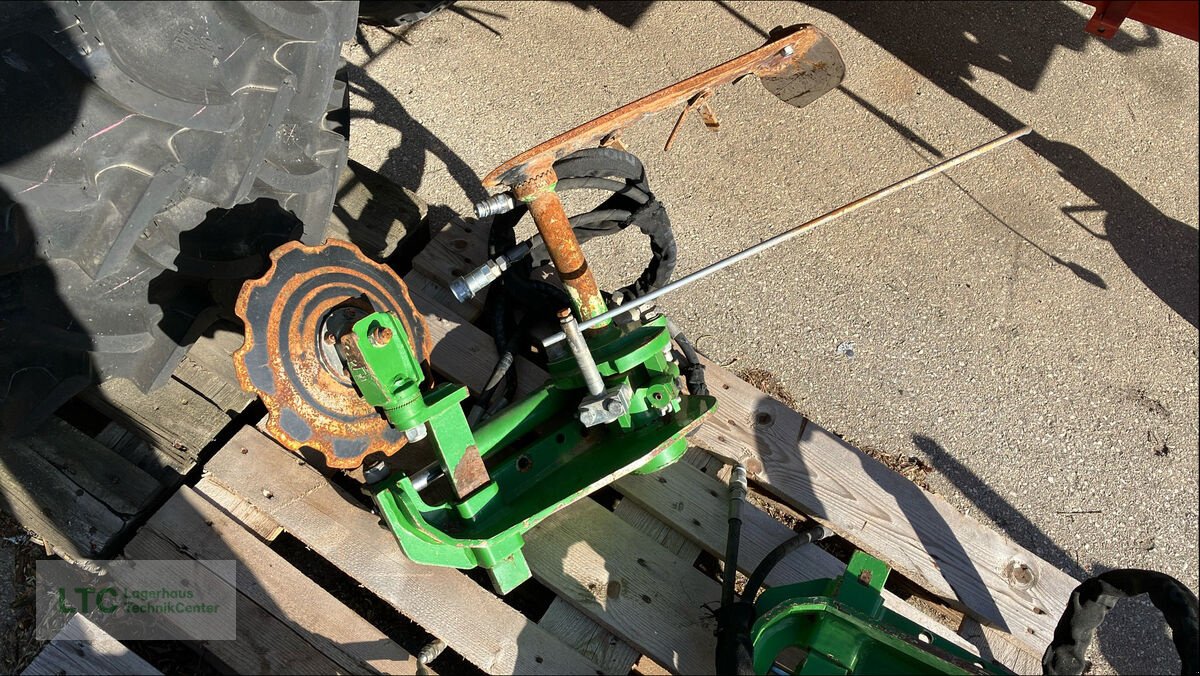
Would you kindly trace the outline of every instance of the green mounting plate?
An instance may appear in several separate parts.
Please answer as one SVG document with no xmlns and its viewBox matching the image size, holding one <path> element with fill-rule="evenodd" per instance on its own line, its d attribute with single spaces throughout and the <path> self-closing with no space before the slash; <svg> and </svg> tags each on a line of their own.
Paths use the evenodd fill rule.
<svg viewBox="0 0 1200 676">
<path fill-rule="evenodd" d="M 860 551 L 855 553 L 842 578 L 817 580 L 767 589 L 754 602 L 759 616 L 752 629 L 753 667 L 756 674 L 773 673 L 778 668 L 787 673 L 804 674 L 1012 674 L 1003 665 L 975 656 L 883 606 L 881 593 L 890 569 L 885 563 Z"/>
<path fill-rule="evenodd" d="M 402 323 L 386 313 L 375 313 L 359 320 L 342 340 L 351 375 L 368 401 L 379 408 L 399 430 L 427 425 L 443 470 L 457 497 L 429 504 L 407 476 L 394 475 L 370 487 L 380 511 L 407 556 L 417 563 L 463 568 L 486 567 L 498 592 L 507 593 L 531 575 L 521 551 L 526 533 L 547 517 L 631 472 L 650 473 L 675 462 L 687 448 L 685 436 L 717 405 L 714 398 L 681 394 L 678 386 L 679 370 L 670 355 L 670 339 L 664 317 L 623 333 L 614 328 L 593 338 L 598 368 L 608 385 L 628 384 L 632 394 L 626 413 L 610 424 L 587 428 L 578 420 L 578 407 L 587 390 L 572 360 L 551 363 L 551 381 L 472 431 L 460 404 L 468 395 L 464 387 L 446 384 L 414 399 L 418 369 L 412 356 L 397 353 L 408 348 Z"/>
</svg>

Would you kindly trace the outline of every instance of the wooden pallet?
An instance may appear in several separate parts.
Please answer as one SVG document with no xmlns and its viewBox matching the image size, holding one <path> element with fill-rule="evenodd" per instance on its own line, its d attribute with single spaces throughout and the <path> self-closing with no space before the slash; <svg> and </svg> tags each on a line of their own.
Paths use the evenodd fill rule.
<svg viewBox="0 0 1200 676">
<path fill-rule="evenodd" d="M 224 429 L 250 399 L 237 389 L 229 359 L 241 339 L 220 333 L 204 342 L 175 376 L 180 400 L 101 390 L 117 423 L 91 439 L 164 485 L 164 474 L 184 475 L 205 445 L 220 434 L 229 439 L 205 461 L 199 482 L 177 489 L 123 550 L 131 558 L 238 559 L 238 639 L 196 646 L 221 668 L 239 672 L 416 672 L 413 655 L 346 606 L 267 544 L 283 530 L 465 659 L 488 673 L 626 673 L 630 671 L 711 672 L 714 647 L 712 609 L 719 596 L 719 584 L 696 563 L 721 557 L 724 549 L 726 490 L 715 469 L 731 459 L 746 464 L 757 487 L 798 512 L 820 521 L 849 542 L 888 561 L 911 584 L 900 595 L 886 590 L 884 604 L 946 638 L 1022 672 L 1039 671 L 1038 660 L 1075 580 L 991 530 L 975 522 L 722 368 L 708 364 L 707 379 L 719 403 L 718 413 L 694 434 L 686 460 L 649 477 L 629 476 L 613 485 L 620 498 L 612 509 L 589 499 L 556 514 L 528 535 L 525 553 L 536 581 L 556 595 L 546 611 L 528 616 L 462 571 L 412 564 L 359 496 L 348 493 L 250 425 Z M 441 375 L 479 392 L 497 358 L 490 337 L 446 306 L 450 274 L 480 263 L 479 233 L 463 222 L 451 224 L 430 243 L 434 263 L 419 256 L 406 280 L 435 340 L 432 365 Z M 764 511 L 747 506 L 739 571 L 746 573 L 792 531 Z M 845 564 L 816 546 L 789 555 L 772 573 L 768 585 L 837 576 Z M 543 381 L 546 373 L 523 359 L 516 364 L 524 392 Z M 51 459 L 66 443 L 49 438 L 36 452 Z"/>
<path fill-rule="evenodd" d="M 694 566 L 700 553 L 720 557 L 725 533 L 725 486 L 711 472 L 708 453 L 690 452 L 689 459 L 650 477 L 627 477 L 614 485 L 623 498 L 612 511 L 588 499 L 550 518 L 529 535 L 526 554 L 536 580 L 558 596 L 541 618 L 526 617 L 461 571 L 412 564 L 359 500 L 249 425 L 241 430 L 205 464 L 205 476 L 193 489 L 182 489 L 126 549 L 126 556 L 151 557 L 238 558 L 247 567 L 263 554 L 242 550 L 283 529 L 468 660 L 489 673 L 627 673 L 642 656 L 672 672 L 690 673 L 710 671 L 713 651 L 711 604 L 719 598 L 719 584 Z M 238 671 L 258 670 L 291 671 L 305 665 L 330 666 L 315 656 L 340 644 L 318 644 L 314 636 L 341 636 L 316 620 L 333 618 L 332 627 L 348 626 L 354 615 L 329 596 L 302 609 L 273 606 L 266 601 L 290 596 L 282 593 L 250 594 L 258 585 L 300 575 L 279 560 L 246 576 L 248 606 L 238 614 L 252 617 L 257 637 L 274 632 L 283 637 L 238 648 L 240 641 L 206 647 L 223 666 Z M 433 366 L 446 376 L 478 389 L 487 375 L 492 355 L 489 337 L 419 297 L 437 341 Z M 748 508 L 740 569 L 745 574 L 790 530 L 757 508 Z M 845 565 L 821 549 L 810 546 L 785 560 L 767 582 L 776 583 L 838 575 Z M 996 656 L 1022 671 L 1035 668 L 1034 654 L 989 629 Z M 884 603 L 965 647 L 971 643 L 889 591 Z M 334 663 L 342 670 L 368 670 L 379 667 L 344 656 Z M 219 531 L 212 540 L 228 549 L 215 550 L 194 540 L 208 528 Z M 525 363 L 529 384 L 537 382 L 537 368 Z M 410 662 L 393 656 L 391 672 Z M 438 353 L 459 357 L 439 361 Z"/>
<path fill-rule="evenodd" d="M 143 675 L 148 676 L 157 675 L 161 673 L 132 651 L 98 627 L 85 617 L 77 614 L 73 616 L 22 672 L 22 676 L 59 676 L 63 674 L 82 674 L 123 676 Z"/>
<path fill-rule="evenodd" d="M 114 380 L 84 391 L 74 407 L 76 416 L 108 421 L 89 434 L 61 417 L 53 417 L 31 436 L 0 443 L 0 483 L 5 487 L 3 499 L 17 521 L 41 537 L 49 550 L 70 560 L 108 557 L 137 525 L 178 487 L 197 462 L 201 453 L 253 399 L 235 384 L 229 353 L 242 343 L 239 331 L 229 325 L 218 325 L 196 343 L 166 385 L 147 396 L 126 380 Z M 79 408 L 90 409 L 91 415 L 79 415 Z"/>
</svg>

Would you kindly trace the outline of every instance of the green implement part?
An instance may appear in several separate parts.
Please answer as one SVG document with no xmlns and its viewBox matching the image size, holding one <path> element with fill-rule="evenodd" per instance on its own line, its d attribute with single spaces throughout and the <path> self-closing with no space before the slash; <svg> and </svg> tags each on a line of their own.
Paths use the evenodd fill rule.
<svg viewBox="0 0 1200 676">
<path fill-rule="evenodd" d="M 755 603 L 758 618 L 752 627 L 753 667 L 755 673 L 834 674 L 1011 674 L 1004 666 L 972 654 L 884 607 L 881 592 L 890 570 L 885 563 L 861 551 L 855 552 L 842 578 L 817 580 L 772 588 L 762 593 Z"/>
<path fill-rule="evenodd" d="M 343 358 L 360 394 L 412 440 L 423 438 L 427 430 L 452 495 L 436 490 L 437 482 L 419 488 L 408 475 L 395 474 L 369 486 L 375 502 L 406 555 L 417 563 L 464 568 L 485 567 L 499 593 L 506 593 L 531 576 L 522 552 L 525 534 L 545 518 L 627 474 L 657 471 L 677 460 L 686 449 L 685 437 L 715 406 L 714 398 L 682 394 L 665 317 L 622 330 L 612 327 L 591 339 L 597 366 L 607 386 L 632 392 L 624 413 L 608 424 L 586 427 L 579 419 L 579 403 L 588 393 L 577 367 L 568 355 L 550 363 L 551 380 L 472 431 L 461 404 L 470 395 L 464 386 L 447 383 L 423 392 L 424 374 L 407 338 L 403 323 L 390 313 L 377 312 L 360 319 L 341 340 Z"/>
</svg>

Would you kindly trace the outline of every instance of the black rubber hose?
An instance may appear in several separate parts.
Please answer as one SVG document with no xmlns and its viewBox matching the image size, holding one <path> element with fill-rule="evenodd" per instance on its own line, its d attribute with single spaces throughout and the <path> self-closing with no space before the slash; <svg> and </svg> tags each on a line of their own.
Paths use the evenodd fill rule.
<svg viewBox="0 0 1200 676">
<path fill-rule="evenodd" d="M 1051 642 L 1043 656 L 1042 662 L 1044 674 L 1081 674 L 1087 663 L 1085 656 L 1097 628 L 1119 599 L 1148 594 L 1152 603 L 1163 615 L 1171 629 L 1173 641 L 1181 662 L 1181 675 L 1200 673 L 1200 629 L 1198 625 L 1198 597 L 1174 577 L 1158 572 L 1136 569 L 1121 569 L 1100 574 L 1081 583 L 1070 595 L 1066 608 L 1057 625 Z"/>
<path fill-rule="evenodd" d="M 478 399 L 478 405 L 485 414 L 474 424 L 479 424 L 486 420 L 496 401 L 496 395 L 504 385 L 504 397 L 508 402 L 512 402 L 518 385 L 516 369 L 512 368 L 521 341 L 527 334 L 533 319 L 532 315 L 527 315 L 510 334 L 506 335 L 504 341 L 497 343 L 499 359 Z"/>
<path fill-rule="evenodd" d="M 579 189 L 591 189 L 611 192 L 616 195 L 630 199 L 640 204 L 644 204 L 650 201 L 650 195 L 637 185 L 609 178 L 597 177 L 581 177 L 577 178 L 560 179 L 556 189 L 564 192 Z"/>
<path fill-rule="evenodd" d="M 700 358 L 699 354 L 692 343 L 672 320 L 668 319 L 668 328 L 672 338 L 678 346 L 682 355 L 680 369 L 689 393 L 695 395 L 706 396 L 710 393 L 705 382 L 704 365 Z"/>
<path fill-rule="evenodd" d="M 829 535 L 829 531 L 819 524 L 814 524 L 805 528 L 794 536 L 774 548 L 756 567 L 749 578 L 742 594 L 743 600 L 752 601 L 756 597 L 767 577 L 776 565 L 789 553 L 802 546 L 824 538 Z"/>
<path fill-rule="evenodd" d="M 750 576 L 739 600 L 733 603 L 723 602 L 716 614 L 718 627 L 717 631 L 718 641 L 716 653 L 716 673 L 722 675 L 753 672 L 747 671 L 753 657 L 753 646 L 750 633 L 757 616 L 754 600 L 770 572 L 787 554 L 804 545 L 828 536 L 828 531 L 818 523 L 806 528 L 776 547 L 761 560 Z M 728 559 L 725 567 L 731 568 Z"/>
<path fill-rule="evenodd" d="M 754 616 L 753 603 L 736 602 L 736 584 L 742 524 L 741 514 L 747 491 L 746 473 L 743 466 L 739 465 L 734 468 L 729 481 L 729 515 L 720 609 L 717 614 L 717 626 L 716 663 L 718 673 L 737 673 L 739 662 L 749 662 L 750 653 L 749 632 Z"/>
<path fill-rule="evenodd" d="M 650 192 L 646 179 L 643 165 L 638 158 L 630 153 L 609 148 L 591 148 L 578 151 L 556 162 L 553 167 L 560 178 L 607 177 L 619 177 L 631 182 L 646 193 Z"/>
<path fill-rule="evenodd" d="M 607 148 L 593 148 L 579 151 L 555 163 L 555 169 L 559 176 L 558 190 L 563 191 L 578 189 L 613 189 L 614 194 L 593 211 L 571 218 L 572 225 L 580 228 L 579 236 L 582 242 L 600 234 L 613 234 L 635 223 L 651 238 L 652 260 L 637 281 L 620 290 L 625 297 L 639 296 L 666 283 L 673 272 L 677 250 L 664 209 L 652 198 L 641 162 L 631 154 Z M 569 300 L 565 293 L 553 286 L 529 279 L 533 268 L 545 263 L 544 246 L 503 273 L 501 284 L 509 300 L 521 305 L 560 307 L 567 305 Z M 494 219 L 489 237 L 489 253 L 494 256 L 516 245 L 514 229 L 527 211 L 526 205 L 518 205 L 515 209 Z"/>
</svg>

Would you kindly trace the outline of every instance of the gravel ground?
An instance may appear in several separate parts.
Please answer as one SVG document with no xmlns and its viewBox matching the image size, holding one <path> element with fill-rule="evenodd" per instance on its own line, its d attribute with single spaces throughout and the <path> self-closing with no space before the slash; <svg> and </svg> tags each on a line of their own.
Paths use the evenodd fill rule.
<svg viewBox="0 0 1200 676">
<path fill-rule="evenodd" d="M 660 151 L 673 119 L 663 115 L 624 134 L 671 214 L 680 247 L 679 271 L 684 273 L 1027 122 L 1038 134 L 670 297 L 663 305 L 708 355 L 736 369 L 763 369 L 777 376 L 806 415 L 860 447 L 929 464 L 932 489 L 1077 577 L 1117 567 L 1158 568 L 1198 587 L 1197 328 L 1197 44 L 1132 22 L 1110 43 L 1083 33 L 1087 8 L 1073 3 L 611 3 L 463 3 L 405 32 L 368 28 L 348 51 L 356 110 L 351 156 L 436 203 L 464 213 L 483 193 L 478 178 L 512 155 L 588 118 L 759 45 L 770 27 L 808 21 L 824 29 L 842 50 L 849 71 L 843 86 L 804 110 L 789 109 L 750 79 L 719 92 L 714 104 L 724 124 L 716 135 L 689 119 L 670 154 Z M 1098 671 L 1176 671 L 1161 621 L 1134 603 L 1113 613 L 1093 650 Z M 645 246 L 631 234 L 595 246 L 592 260 L 605 287 L 631 278 L 645 261 Z"/>
</svg>

